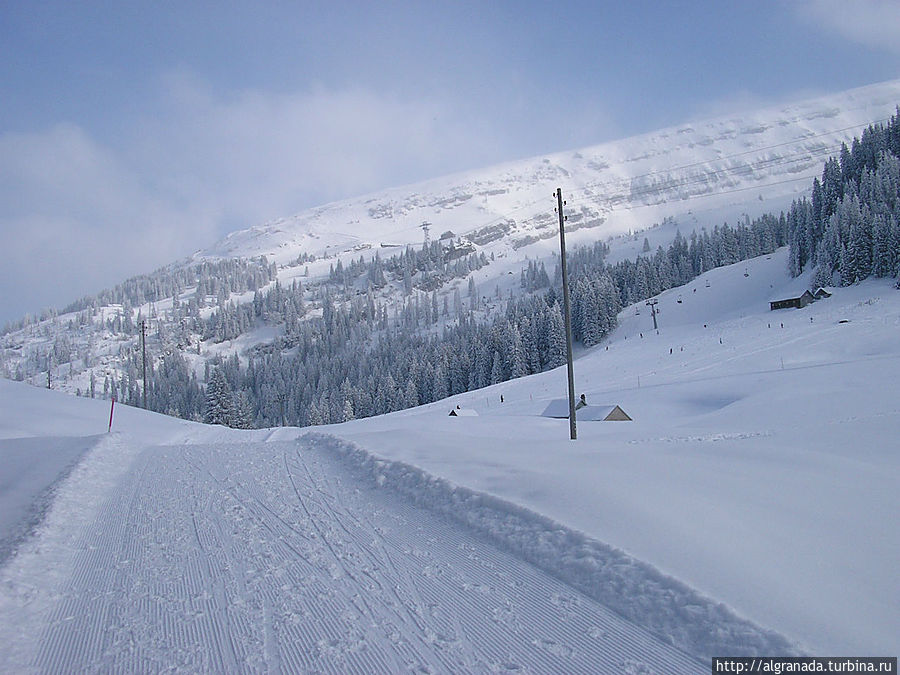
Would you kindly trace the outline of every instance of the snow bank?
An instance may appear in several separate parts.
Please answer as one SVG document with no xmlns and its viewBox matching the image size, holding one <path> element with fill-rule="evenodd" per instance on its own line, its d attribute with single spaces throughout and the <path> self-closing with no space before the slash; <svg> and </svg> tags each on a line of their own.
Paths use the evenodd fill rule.
<svg viewBox="0 0 900 675">
<path fill-rule="evenodd" d="M 300 440 L 332 451 L 350 466 L 383 488 L 394 490 L 415 503 L 461 523 L 575 588 L 667 642 L 699 658 L 705 659 L 714 655 L 797 654 L 799 649 L 777 633 L 761 628 L 737 616 L 724 605 L 703 596 L 684 584 L 661 573 L 653 567 L 541 515 L 492 496 L 461 487 L 402 462 L 380 459 L 353 442 L 320 433 L 308 433 Z"/>
<path fill-rule="evenodd" d="M 0 565 L 6 560 L 43 518 L 59 485 L 69 474 L 87 450 L 97 443 L 98 437 L 78 437 L 70 438 L 47 437 L 35 438 L 0 439 Z"/>
<path fill-rule="evenodd" d="M 127 439 L 121 434 L 113 433 L 95 437 L 91 447 L 66 478 L 59 482 L 46 515 L 30 537 L 18 546 L 17 552 L 0 569 L 0 642 L 4 647 L 0 654 L 0 672 L 22 672 L 34 656 L 28 652 L 39 644 L 35 638 L 46 624 L 47 617 L 62 595 L 62 587 L 70 577 L 81 537 L 91 525 L 104 502 L 130 467 L 142 446 Z"/>
</svg>

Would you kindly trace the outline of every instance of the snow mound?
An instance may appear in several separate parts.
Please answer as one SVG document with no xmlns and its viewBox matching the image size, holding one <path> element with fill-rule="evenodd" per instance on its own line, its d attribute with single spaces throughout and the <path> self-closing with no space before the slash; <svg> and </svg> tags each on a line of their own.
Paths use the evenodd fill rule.
<svg viewBox="0 0 900 675">
<path fill-rule="evenodd" d="M 35 658 L 31 651 L 38 648 L 34 636 L 40 635 L 53 609 L 65 592 L 65 586 L 72 575 L 82 536 L 90 528 L 107 497 L 130 467 L 136 452 L 123 434 L 114 433 L 81 440 L 91 445 L 80 457 L 71 472 L 53 486 L 53 496 L 41 521 L 34 528 L 34 534 L 19 544 L 15 553 L 0 569 L 0 586 L 5 590 L 0 596 L 0 624 L 4 647 L 0 655 L 0 672 L 19 672 Z"/>
<path fill-rule="evenodd" d="M 727 606 L 703 596 L 691 588 L 627 554 L 541 515 L 493 496 L 456 485 L 403 462 L 380 459 L 353 442 L 312 431 L 300 438 L 300 442 L 328 450 L 380 487 L 396 491 L 413 502 L 462 524 L 564 582 L 665 641 L 698 658 L 706 659 L 718 654 L 740 655 L 769 654 L 789 655 L 799 653 L 798 648 L 778 633 L 757 626 L 737 616 Z"/>
</svg>

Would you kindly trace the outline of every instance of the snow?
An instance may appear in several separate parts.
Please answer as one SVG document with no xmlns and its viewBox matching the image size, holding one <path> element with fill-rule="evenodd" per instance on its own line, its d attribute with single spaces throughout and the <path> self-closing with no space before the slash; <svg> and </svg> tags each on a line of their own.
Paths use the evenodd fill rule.
<svg viewBox="0 0 900 675">
<path fill-rule="evenodd" d="M 77 468 L 59 486 L 52 506 L 34 534 L 0 570 L 0 670 L 7 672 L 179 671 L 200 672 L 477 672 L 522 670 L 579 672 L 602 671 L 691 673 L 703 668 L 698 660 L 514 554 L 499 547 L 430 505 L 417 508 L 401 490 L 385 489 L 385 481 L 360 475 L 358 463 L 342 460 L 339 440 L 311 435 L 293 439 L 289 430 L 238 432 L 186 424 L 175 426 L 132 410 L 121 423 L 127 430 L 98 438 Z M 4 404 L 21 391 L 36 401 L 24 385 L 2 382 Z M 69 412 L 80 408 L 85 417 L 99 412 L 92 402 L 73 400 Z"/>
<path fill-rule="evenodd" d="M 226 430 L 118 406 L 112 434 L 106 434 L 109 404 L 0 380 L 0 500 L 6 556 L 0 574 L 0 670 L 234 670 L 433 671 L 651 669 L 663 672 L 702 672 L 712 654 L 896 654 L 900 645 L 900 530 L 896 527 L 900 409 L 900 293 L 885 281 L 866 281 L 799 310 L 768 311 L 769 300 L 797 293 L 809 280 L 787 278 L 783 251 L 716 271 L 658 296 L 658 335 L 644 306 L 623 309 L 618 330 L 602 345 L 582 352 L 575 365 L 577 394 L 622 406 L 634 422 L 578 424 L 578 441 L 568 441 L 568 421 L 540 416 L 549 401 L 566 393 L 565 368 L 517 380 L 407 411 L 318 429 Z M 479 413 L 463 420 L 446 416 L 456 405 Z"/>
<path fill-rule="evenodd" d="M 810 278 L 788 279 L 786 250 L 712 272 L 657 297 L 658 331 L 645 304 L 623 309 L 617 330 L 601 346 L 577 352 L 576 389 L 590 404 L 620 405 L 632 423 L 578 423 L 578 441 L 569 441 L 568 420 L 541 417 L 549 402 L 567 393 L 564 368 L 389 415 L 322 428 L 239 431 L 190 423 L 119 405 L 109 434 L 109 404 L 0 379 L 0 672 L 179 671 L 476 672 L 514 670 L 545 672 L 706 672 L 709 656 L 746 654 L 891 655 L 900 652 L 900 530 L 897 526 L 900 418 L 900 294 L 888 281 L 867 281 L 799 310 L 769 311 L 769 301 L 802 294 Z M 265 255 L 281 265 L 280 282 L 320 280 L 336 260 L 373 256 L 382 244 L 419 243 L 422 221 L 464 235 L 508 221 L 506 235 L 478 246 L 493 262 L 473 275 L 481 295 L 506 297 L 525 262 L 556 251 L 553 189 L 563 185 L 571 224 L 592 223 L 567 235 L 569 246 L 612 238 L 611 262 L 638 255 L 646 236 L 653 251 L 676 233 L 780 209 L 808 187 L 827 156 L 871 122 L 895 113 L 900 80 L 776 109 L 692 124 L 592 148 L 525 160 L 324 206 L 234 235 L 196 258 Z M 203 349 L 223 356 L 278 336 L 280 329 L 261 326 L 235 340 Z M 12 337 L 14 351 L 52 334 L 34 326 Z M 128 346 L 107 339 L 98 352 L 110 357 Z M 320 257 L 309 264 L 293 265 L 302 252 Z M 62 386 L 87 388 L 86 373 Z M 465 420 L 447 417 L 458 405 Z"/>
<path fill-rule="evenodd" d="M 413 501 L 463 524 L 560 579 L 624 617 L 690 653 L 707 658 L 719 653 L 792 653 L 792 645 L 776 633 L 762 630 L 736 617 L 721 605 L 701 596 L 691 589 L 622 553 L 535 513 L 490 496 L 460 487 L 404 463 L 377 459 L 356 446 L 310 435 L 308 439 L 341 455 L 371 476 L 378 485 L 397 492 Z"/>
<path fill-rule="evenodd" d="M 0 462 L 5 468 L 0 477 L 0 562 L 6 559 L 15 547 L 42 518 L 44 510 L 51 500 L 51 488 L 83 455 L 94 442 L 89 438 L 45 438 L 20 438 L 0 440 Z"/>
<path fill-rule="evenodd" d="M 900 584 L 895 562 L 900 551 L 900 533 L 892 523 L 900 505 L 897 499 L 900 355 L 896 338 L 900 324 L 900 294 L 887 282 L 865 282 L 800 310 L 768 311 L 768 298 L 787 295 L 804 280 L 787 280 L 785 250 L 774 255 L 714 271 L 687 286 L 660 295 L 660 335 L 653 333 L 649 312 L 626 308 L 613 338 L 576 362 L 576 391 L 591 400 L 617 400 L 635 421 L 625 424 L 582 424 L 577 442 L 568 441 L 568 422 L 539 417 L 549 400 L 566 391 L 564 369 L 456 397 L 447 402 L 477 409 L 480 415 L 461 430 L 437 418 L 442 404 L 339 426 L 334 432 L 386 458 L 408 462 L 454 482 L 522 505 L 649 563 L 761 625 L 780 631 L 814 653 L 896 653 L 900 626 Z"/>
</svg>

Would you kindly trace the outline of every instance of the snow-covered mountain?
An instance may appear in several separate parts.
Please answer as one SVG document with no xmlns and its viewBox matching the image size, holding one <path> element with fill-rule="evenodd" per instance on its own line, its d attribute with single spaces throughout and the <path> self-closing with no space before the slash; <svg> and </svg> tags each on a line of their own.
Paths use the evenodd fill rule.
<svg viewBox="0 0 900 675">
<path fill-rule="evenodd" d="M 821 175 L 823 162 L 871 124 L 889 119 L 900 101 L 900 79 L 792 104 L 684 125 L 611 143 L 509 163 L 321 206 L 288 218 L 234 233 L 209 248 L 153 274 L 128 280 L 117 288 L 83 300 L 42 320 L 25 320 L 0 338 L 0 375 L 87 395 L 108 396 L 125 386 L 136 396 L 141 319 L 146 321 L 151 369 L 160 366 L 166 354 L 182 353 L 202 385 L 207 361 L 235 356 L 246 361 L 248 351 L 284 337 L 284 350 L 294 348 L 297 322 L 322 316 L 324 296 L 352 311 L 354 299 L 368 294 L 366 311 L 396 322 L 411 302 L 417 312 L 424 303 L 443 326 L 455 321 L 453 314 L 439 309 L 458 301 L 458 296 L 480 298 L 476 319 L 485 320 L 502 310 L 505 298 L 522 293 L 521 274 L 530 262 L 545 261 L 551 275 L 559 240 L 554 189 L 563 189 L 569 250 L 583 244 L 614 241 L 610 261 L 636 257 L 646 239 L 651 251 L 669 244 L 678 229 L 684 234 L 763 213 L 777 213 L 810 189 L 813 177 Z M 415 273 L 415 280 L 404 279 L 403 264 L 367 288 L 367 273 L 342 282 L 335 268 L 403 254 L 410 243 L 420 247 L 425 235 L 444 246 L 442 274 Z M 248 304 L 276 287 L 296 289 L 291 300 L 270 312 L 261 310 L 249 319 L 228 308 Z M 451 264 L 473 254 L 478 258 L 466 267 L 450 270 Z M 211 328 L 210 317 L 222 319 Z"/>
<path fill-rule="evenodd" d="M 527 293 L 521 271 L 557 251 L 554 188 L 565 191 L 570 246 L 610 241 L 609 260 L 630 260 L 696 228 L 779 210 L 806 190 L 841 144 L 897 111 L 900 80 L 795 104 L 670 129 L 618 142 L 494 167 L 336 203 L 234 234 L 204 252 L 0 335 L 0 373 L 25 382 L 0 383 L 0 671 L 394 671 L 707 672 L 712 654 L 897 654 L 900 626 L 897 438 L 900 434 L 900 292 L 893 277 L 868 278 L 801 309 L 770 312 L 769 302 L 801 294 L 812 283 L 813 269 L 791 278 L 788 247 L 711 270 L 656 295 L 655 317 L 642 302 L 625 307 L 599 345 L 581 350 L 575 364 L 576 389 L 593 405 L 621 405 L 632 422 L 578 422 L 578 441 L 568 440 L 568 421 L 541 416 L 549 402 L 566 395 L 565 368 L 550 369 L 395 412 L 333 425 L 236 430 L 179 420 L 109 401 L 118 392 L 140 401 L 141 321 L 146 322 L 151 391 L 175 410 L 195 409 L 208 362 L 255 371 L 260 419 L 271 421 L 314 383 L 287 375 L 330 339 L 371 348 L 406 321 L 430 334 L 503 315 L 506 296 Z M 410 271 L 425 221 L 438 249 L 438 266 Z M 335 336 L 302 329 L 339 311 L 362 322 L 336 321 Z M 468 314 L 441 312 L 463 289 Z M 81 399 L 39 389 L 51 387 L 90 396 Z M 310 374 L 327 381 L 327 363 Z M 457 406 L 473 415 L 448 417 Z"/>
<path fill-rule="evenodd" d="M 432 239 L 448 231 L 473 241 L 480 247 L 516 258 L 533 257 L 556 247 L 557 224 L 553 191 L 561 187 L 567 203 L 568 227 L 572 243 L 592 241 L 646 228 L 668 217 L 678 219 L 685 231 L 697 226 L 712 226 L 745 213 L 777 212 L 795 197 L 809 191 L 813 177 L 821 175 L 823 162 L 870 124 L 890 118 L 900 103 L 900 79 L 800 102 L 691 123 L 596 146 L 517 161 L 320 206 L 290 217 L 237 232 L 199 253 L 199 257 L 247 257 L 266 255 L 280 264 L 289 264 L 302 253 L 318 256 L 376 248 L 384 244 L 420 244 L 423 239 L 422 223 L 428 223 Z"/>
</svg>

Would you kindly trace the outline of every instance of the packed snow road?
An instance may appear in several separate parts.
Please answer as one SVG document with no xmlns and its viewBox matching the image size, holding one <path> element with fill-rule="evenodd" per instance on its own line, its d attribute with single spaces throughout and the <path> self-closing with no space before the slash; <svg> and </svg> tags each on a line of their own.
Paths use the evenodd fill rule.
<svg viewBox="0 0 900 675">
<path fill-rule="evenodd" d="M 48 672 L 434 672 L 705 672 L 705 666 L 564 584 L 433 511 L 419 507 L 361 475 L 310 439 L 290 442 L 156 446 L 140 451 L 77 541 L 70 575 L 59 581 L 35 634 L 21 637 L 32 644 L 8 652 L 3 669 Z"/>
</svg>

